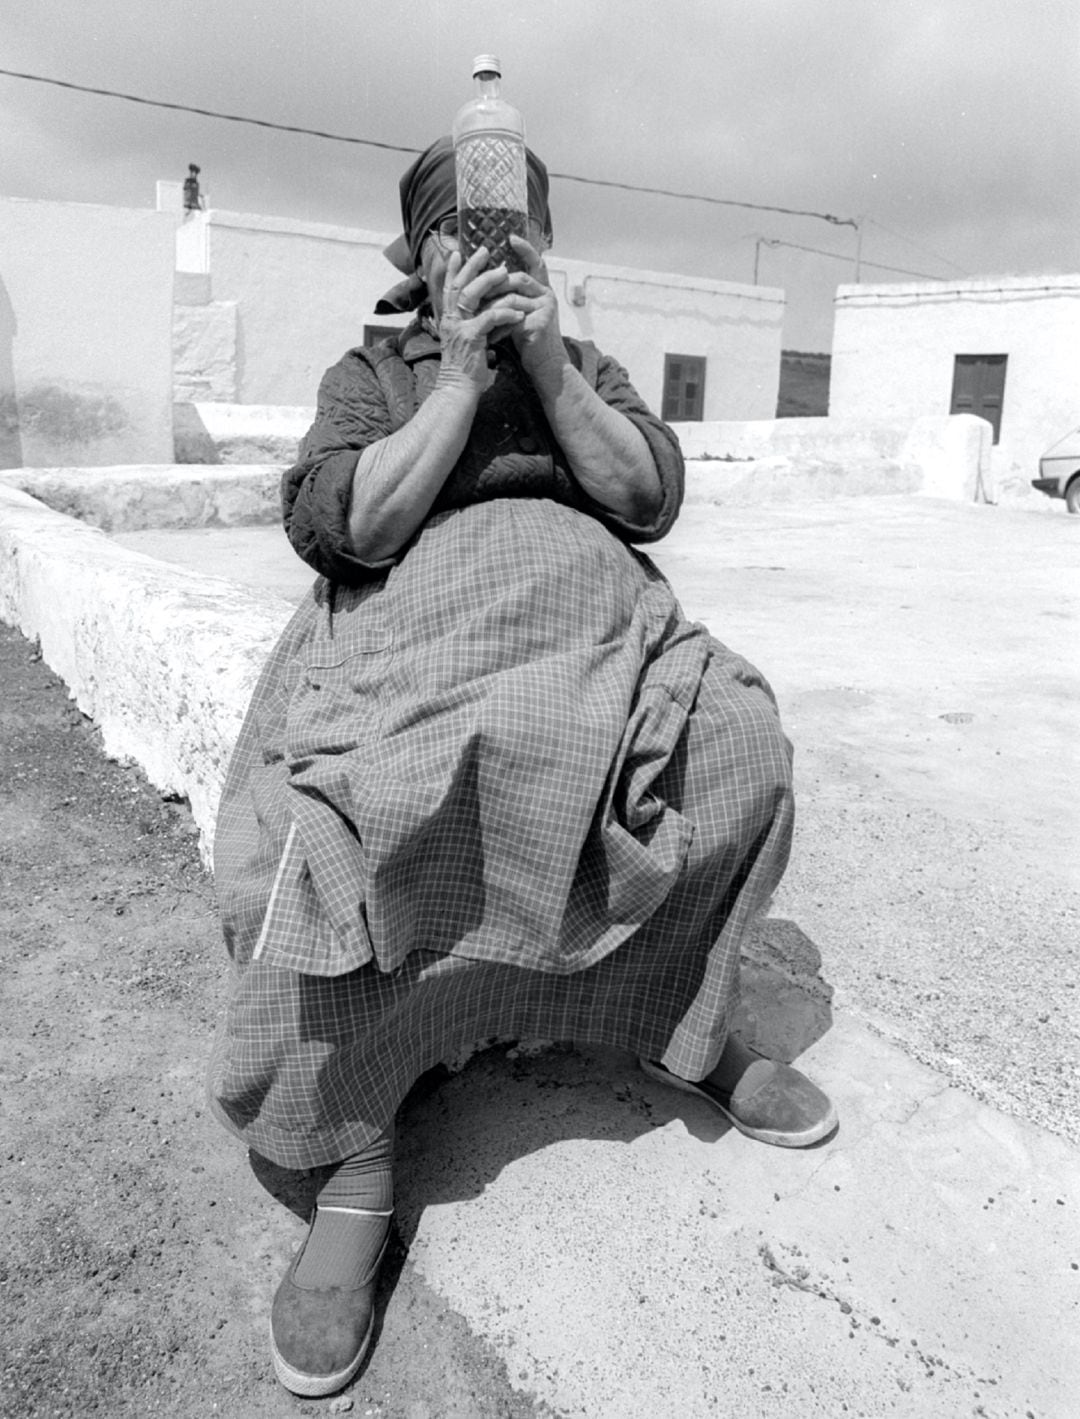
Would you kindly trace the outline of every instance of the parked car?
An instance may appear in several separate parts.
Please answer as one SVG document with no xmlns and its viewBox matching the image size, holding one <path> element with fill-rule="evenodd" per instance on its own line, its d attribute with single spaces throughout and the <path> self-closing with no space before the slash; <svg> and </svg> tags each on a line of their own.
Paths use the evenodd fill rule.
<svg viewBox="0 0 1080 1419">
<path fill-rule="evenodd" d="M 1069 513 L 1080 513 L 1080 427 L 1076 427 L 1048 449 L 1039 460 L 1039 477 L 1030 481 L 1033 487 L 1049 496 L 1064 498 Z"/>
</svg>

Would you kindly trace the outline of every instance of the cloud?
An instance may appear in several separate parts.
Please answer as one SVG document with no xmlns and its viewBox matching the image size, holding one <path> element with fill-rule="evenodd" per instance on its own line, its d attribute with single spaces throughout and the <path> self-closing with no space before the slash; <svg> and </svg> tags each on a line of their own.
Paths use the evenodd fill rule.
<svg viewBox="0 0 1080 1419">
<path fill-rule="evenodd" d="M 93 5 L 37 0 L 7 19 L 6 65 L 168 100 L 419 147 L 444 130 L 468 92 L 471 57 L 493 49 L 504 59 L 507 93 L 524 112 L 530 139 L 555 171 L 877 219 L 863 234 L 868 254 L 880 262 L 923 271 L 1080 268 L 1080 199 L 1072 171 L 1080 100 L 1073 70 L 1080 23 L 1074 0 L 889 0 L 673 0 L 659 8 L 653 0 L 416 0 L 408 6 L 345 0 L 230 0 L 96 0 Z M 3 170 L 16 193 L 147 206 L 157 177 L 182 175 L 188 161 L 200 161 L 212 199 L 223 206 L 387 229 L 396 225 L 396 183 L 404 157 L 0 80 Z M 763 235 L 849 254 L 851 234 L 819 223 L 555 183 L 560 248 L 569 255 L 748 280 L 756 238 Z M 789 285 L 791 307 L 812 305 L 821 339 L 829 338 L 831 286 L 851 274 L 845 263 L 772 248 L 765 266 Z"/>
</svg>

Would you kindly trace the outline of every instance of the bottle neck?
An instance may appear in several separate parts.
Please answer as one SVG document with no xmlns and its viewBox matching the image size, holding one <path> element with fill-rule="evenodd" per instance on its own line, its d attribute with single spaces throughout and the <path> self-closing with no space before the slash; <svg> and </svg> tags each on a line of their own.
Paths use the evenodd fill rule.
<svg viewBox="0 0 1080 1419">
<path fill-rule="evenodd" d="M 488 100 L 500 98 L 500 75 L 490 71 L 484 71 L 474 77 L 475 87 L 476 98 Z"/>
</svg>

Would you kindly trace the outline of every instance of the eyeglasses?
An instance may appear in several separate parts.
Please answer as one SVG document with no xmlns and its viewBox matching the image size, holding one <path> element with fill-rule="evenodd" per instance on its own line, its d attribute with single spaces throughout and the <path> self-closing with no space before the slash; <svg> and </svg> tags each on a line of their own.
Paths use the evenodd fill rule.
<svg viewBox="0 0 1080 1419">
<path fill-rule="evenodd" d="M 444 218 L 431 229 L 430 234 L 442 255 L 447 256 L 460 249 L 459 220 L 456 214 Z M 542 254 L 551 248 L 551 241 L 540 220 L 530 217 L 527 222 L 527 239 L 536 251 Z"/>
</svg>

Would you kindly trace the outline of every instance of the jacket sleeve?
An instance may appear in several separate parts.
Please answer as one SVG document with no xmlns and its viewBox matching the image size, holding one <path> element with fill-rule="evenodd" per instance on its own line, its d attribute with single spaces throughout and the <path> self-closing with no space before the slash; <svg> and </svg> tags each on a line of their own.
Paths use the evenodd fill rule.
<svg viewBox="0 0 1080 1419">
<path fill-rule="evenodd" d="M 597 505 L 590 510 L 624 540 L 633 543 L 649 543 L 663 538 L 676 521 L 684 497 L 685 473 L 683 454 L 674 431 L 651 411 L 633 386 L 625 369 L 589 342 L 569 342 L 571 357 L 605 403 L 625 415 L 642 433 L 651 452 L 661 485 L 662 501 L 657 514 L 648 523 L 635 523 Z"/>
<path fill-rule="evenodd" d="M 360 452 L 391 433 L 395 425 L 386 394 L 374 367 L 361 350 L 353 350 L 327 371 L 320 384 L 315 421 L 300 445 L 298 462 L 284 473 L 281 488 L 284 528 L 291 544 L 300 557 L 322 575 L 336 582 L 358 584 L 392 565 L 395 559 L 365 564 L 352 553 L 348 519 L 354 472 Z"/>
</svg>

